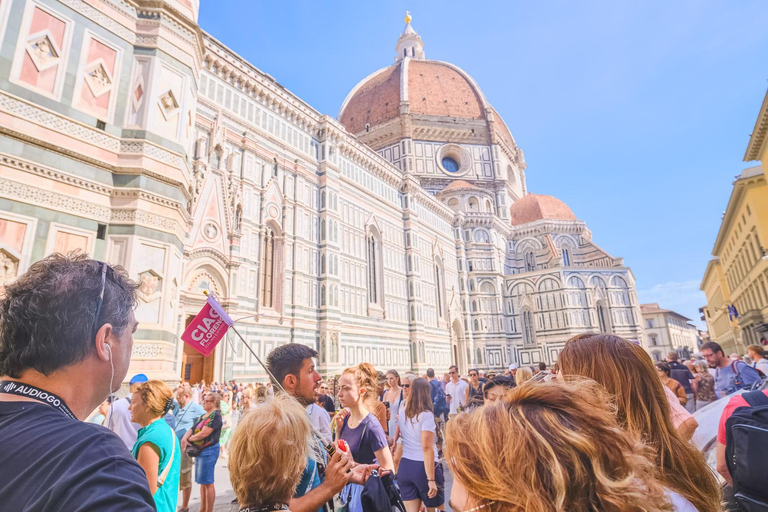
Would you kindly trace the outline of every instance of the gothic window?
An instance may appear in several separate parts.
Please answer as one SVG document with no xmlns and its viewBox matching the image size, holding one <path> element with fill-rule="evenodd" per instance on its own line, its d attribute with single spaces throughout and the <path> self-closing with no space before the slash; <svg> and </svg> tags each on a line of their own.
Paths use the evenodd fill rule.
<svg viewBox="0 0 768 512">
<path fill-rule="evenodd" d="M 321 255 L 321 275 L 326 273 L 326 257 L 323 253 L 323 255 Z"/>
<path fill-rule="evenodd" d="M 321 209 L 325 209 L 326 207 L 326 193 L 327 192 L 323 191 L 321 193 Z"/>
<path fill-rule="evenodd" d="M 597 315 L 599 330 L 602 333 L 610 333 L 610 322 L 608 317 L 608 313 L 602 302 L 597 303 Z"/>
<path fill-rule="evenodd" d="M 525 268 L 525 272 L 535 271 L 536 269 L 535 257 L 533 251 L 527 251 L 524 256 Z"/>
<path fill-rule="evenodd" d="M 435 276 L 436 290 L 437 312 L 438 318 L 443 318 L 444 315 L 443 310 L 443 292 L 442 273 L 442 269 L 438 260 L 435 265 Z"/>
<path fill-rule="evenodd" d="M 276 258 L 275 233 L 269 226 L 266 231 L 264 242 L 264 247 L 262 259 L 262 291 L 261 304 L 265 307 L 274 307 L 274 287 Z"/>
<path fill-rule="evenodd" d="M 530 344 L 535 344 L 535 333 L 533 325 L 532 314 L 530 310 L 526 308 L 522 311 L 521 316 L 522 333 L 523 339 L 523 343 L 527 345 Z"/>
<path fill-rule="evenodd" d="M 378 253 L 378 242 L 374 234 L 370 233 L 367 238 L 368 277 L 368 286 L 369 302 L 373 304 L 379 304 L 378 277 L 380 263 Z"/>
<path fill-rule="evenodd" d="M 570 266 L 570 252 L 568 248 L 563 248 L 562 251 L 563 265 L 566 266 Z"/>
<path fill-rule="evenodd" d="M 321 221 L 321 229 L 320 238 L 321 240 L 325 240 L 326 238 L 326 220 L 324 219 L 322 220 Z"/>
<path fill-rule="evenodd" d="M 321 296 L 320 300 L 321 306 L 325 306 L 326 304 L 326 288 L 324 284 L 322 287 L 321 285 L 321 290 L 320 292 Z"/>
</svg>

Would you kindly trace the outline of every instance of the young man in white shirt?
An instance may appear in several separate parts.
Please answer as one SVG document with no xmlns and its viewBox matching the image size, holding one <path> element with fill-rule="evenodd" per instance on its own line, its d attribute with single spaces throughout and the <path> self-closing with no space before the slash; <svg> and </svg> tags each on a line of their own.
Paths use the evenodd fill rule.
<svg viewBox="0 0 768 512">
<path fill-rule="evenodd" d="M 762 372 L 764 376 L 768 376 L 768 359 L 765 358 L 765 348 L 760 345 L 751 345 L 747 347 L 747 352 L 750 358 L 753 362 L 752 367 Z"/>
<path fill-rule="evenodd" d="M 446 400 L 450 407 L 449 416 L 449 420 L 458 414 L 459 408 L 466 409 L 466 391 L 468 387 L 468 383 L 460 379 L 458 367 L 455 365 L 451 365 L 449 369 L 450 382 L 447 383 L 445 388 Z"/>
</svg>

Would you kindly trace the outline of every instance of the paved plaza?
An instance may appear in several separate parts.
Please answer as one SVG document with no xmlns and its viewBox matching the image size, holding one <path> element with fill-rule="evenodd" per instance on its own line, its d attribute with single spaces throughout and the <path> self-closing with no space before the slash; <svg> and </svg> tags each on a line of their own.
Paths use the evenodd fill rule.
<svg viewBox="0 0 768 512">
<path fill-rule="evenodd" d="M 229 478 L 229 473 L 227 467 L 227 460 L 221 457 L 217 462 L 215 474 L 216 499 L 214 508 L 214 512 L 238 512 L 238 505 L 231 503 L 235 496 Z M 190 512 L 199 512 L 200 508 L 200 490 L 199 485 L 193 483 L 192 497 L 190 500 Z M 453 480 L 452 474 L 445 468 L 445 494 L 446 498 L 445 509 L 447 512 L 452 510 L 447 504 Z M 179 506 L 181 503 L 181 495 L 179 495 Z"/>
</svg>

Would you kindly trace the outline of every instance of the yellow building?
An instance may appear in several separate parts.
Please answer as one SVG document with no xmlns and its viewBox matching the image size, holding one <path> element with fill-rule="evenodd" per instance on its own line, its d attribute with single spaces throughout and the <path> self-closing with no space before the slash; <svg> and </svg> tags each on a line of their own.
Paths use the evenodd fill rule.
<svg viewBox="0 0 768 512">
<path fill-rule="evenodd" d="M 711 338 L 722 345 L 726 353 L 737 352 L 744 355 L 746 346 L 753 344 L 765 344 L 768 339 L 768 187 L 763 165 L 746 168 L 736 179 L 712 253 L 713 258 L 708 264 L 701 286 L 707 297 L 707 305 L 703 310 Z M 748 146 L 744 160 L 765 162 L 768 155 L 768 95 L 766 95 Z"/>
</svg>

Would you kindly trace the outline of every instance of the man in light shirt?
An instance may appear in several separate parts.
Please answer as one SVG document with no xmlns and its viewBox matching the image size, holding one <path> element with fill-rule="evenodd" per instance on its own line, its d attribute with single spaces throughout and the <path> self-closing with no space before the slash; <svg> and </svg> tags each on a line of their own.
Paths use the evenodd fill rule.
<svg viewBox="0 0 768 512">
<path fill-rule="evenodd" d="M 458 368 L 455 364 L 449 367 L 449 372 L 450 382 L 447 383 L 445 388 L 446 400 L 450 407 L 449 415 L 449 419 L 454 417 L 459 413 L 459 408 L 463 409 L 466 408 L 466 391 L 468 387 L 468 383 L 460 379 Z"/>
<path fill-rule="evenodd" d="M 752 367 L 758 370 L 763 373 L 763 376 L 768 376 L 768 359 L 765 358 L 765 350 L 763 346 L 759 345 L 751 345 L 747 348 L 747 352 L 750 358 L 753 362 Z"/>
<path fill-rule="evenodd" d="M 320 399 L 319 386 L 315 390 L 315 403 L 309 404 L 306 408 L 308 414 L 312 425 L 325 440 L 326 444 L 331 443 L 333 439 L 330 426 L 331 418 L 326 409 L 317 403 Z"/>
</svg>

